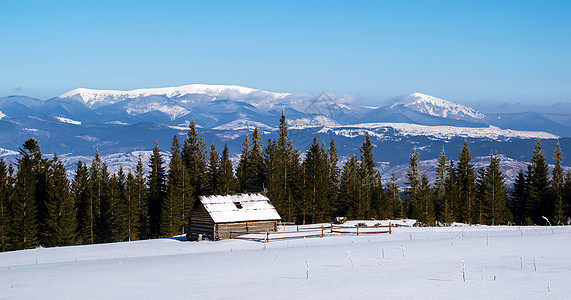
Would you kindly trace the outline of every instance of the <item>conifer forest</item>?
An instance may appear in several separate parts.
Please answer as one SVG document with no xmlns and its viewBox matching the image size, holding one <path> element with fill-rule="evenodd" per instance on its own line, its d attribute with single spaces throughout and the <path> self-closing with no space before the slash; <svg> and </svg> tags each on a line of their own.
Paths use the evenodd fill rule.
<svg viewBox="0 0 571 300">
<path fill-rule="evenodd" d="M 448 225 L 455 222 L 492 225 L 508 224 L 527 225 L 567 224 L 571 213 L 571 174 L 562 168 L 563 154 L 558 144 L 554 151 L 555 165 L 550 168 L 546 162 L 546 153 L 538 139 L 526 170 L 520 170 L 512 189 L 506 186 L 497 154 L 491 153 L 487 167 L 478 170 L 472 165 L 469 146 L 466 141 L 459 154 L 441 153 L 436 170 L 436 180 L 432 183 L 419 167 L 419 156 L 415 148 L 411 150 L 405 186 L 398 186 L 396 174 L 381 174 L 389 179 L 382 181 L 373 152 L 374 146 L 369 136 L 365 136 L 360 151 L 340 163 L 335 141 L 319 141 L 316 136 L 304 155 L 295 149 L 289 136 L 286 118 L 282 113 L 277 139 L 268 139 L 265 143 L 258 129 L 244 139 L 238 164 L 234 170 L 228 149 L 225 144 L 220 154 L 220 145 L 207 146 L 193 121 L 183 141 L 175 135 L 170 146 L 168 166 L 157 143 L 148 162 L 139 158 L 136 170 L 127 172 L 121 168 L 113 174 L 97 151 L 90 164 L 78 162 L 73 176 L 69 177 L 63 164 L 56 155 L 49 159 L 42 155 L 39 143 L 33 139 L 27 140 L 20 149 L 18 158 L 12 165 L 0 158 L 0 251 L 45 247 L 128 241 L 186 234 L 189 212 L 195 200 L 201 195 L 261 192 L 269 197 L 284 221 L 302 224 L 329 222 L 339 216 L 355 219 L 380 219 L 413 218 L 423 226 Z M 146 163 L 151 171 L 143 172 Z"/>
</svg>

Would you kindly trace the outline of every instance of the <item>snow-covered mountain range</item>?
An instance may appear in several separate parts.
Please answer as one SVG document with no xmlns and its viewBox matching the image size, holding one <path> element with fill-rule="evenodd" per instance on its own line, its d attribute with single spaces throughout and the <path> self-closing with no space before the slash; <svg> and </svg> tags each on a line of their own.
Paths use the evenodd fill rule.
<svg viewBox="0 0 571 300">
<path fill-rule="evenodd" d="M 549 150 L 558 140 L 564 148 L 571 149 L 571 115 L 542 114 L 538 113 L 486 115 L 470 107 L 417 92 L 403 97 L 391 105 L 380 107 L 361 106 L 347 101 L 343 98 L 324 92 L 319 95 L 279 93 L 232 85 L 193 84 L 178 87 L 139 89 L 128 91 L 98 90 L 79 88 L 47 100 L 41 100 L 23 96 L 0 97 L 0 148 L 5 149 L 0 154 L 10 158 L 28 137 L 39 139 L 44 153 L 57 153 L 71 162 L 93 155 L 96 149 L 112 158 L 117 165 L 124 162 L 129 167 L 133 160 L 132 152 L 149 151 L 157 140 L 164 150 L 168 150 L 173 134 L 184 135 L 191 120 L 195 120 L 208 143 L 213 143 L 221 148 L 225 142 L 236 157 L 243 138 L 256 127 L 261 129 L 265 138 L 273 138 L 283 110 L 287 116 L 295 146 L 303 153 L 315 133 L 323 142 L 335 138 L 342 156 L 356 154 L 365 134 L 371 135 L 377 147 L 377 158 L 385 166 L 396 168 L 404 164 L 413 147 L 420 149 L 421 159 L 433 160 L 444 146 L 451 157 L 456 157 L 461 144 L 467 138 L 475 155 L 484 156 L 496 150 L 509 159 L 527 162 L 536 139 L 541 139 Z"/>
</svg>

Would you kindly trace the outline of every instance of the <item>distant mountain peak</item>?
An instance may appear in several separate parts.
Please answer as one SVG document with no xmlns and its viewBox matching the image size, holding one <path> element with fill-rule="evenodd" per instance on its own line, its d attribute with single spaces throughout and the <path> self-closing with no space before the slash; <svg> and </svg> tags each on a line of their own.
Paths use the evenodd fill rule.
<svg viewBox="0 0 571 300">
<path fill-rule="evenodd" d="M 405 108 L 426 114 L 438 117 L 460 120 L 466 119 L 471 120 L 482 120 L 486 118 L 486 115 L 470 107 L 425 94 L 416 92 L 407 96 L 389 107 L 391 109 Z"/>
<path fill-rule="evenodd" d="M 283 98 L 290 95 L 289 93 L 276 93 L 234 85 L 191 84 L 177 87 L 155 88 L 138 89 L 126 91 L 112 90 L 99 90 L 84 88 L 78 88 L 60 95 L 58 98 L 67 98 L 82 102 L 89 107 L 97 107 L 116 103 L 124 100 L 129 99 L 153 96 L 161 96 L 169 98 L 179 98 L 188 95 L 202 95 L 207 97 L 211 100 L 223 98 L 234 99 L 242 97 L 246 95 L 252 95 L 279 98 Z"/>
</svg>

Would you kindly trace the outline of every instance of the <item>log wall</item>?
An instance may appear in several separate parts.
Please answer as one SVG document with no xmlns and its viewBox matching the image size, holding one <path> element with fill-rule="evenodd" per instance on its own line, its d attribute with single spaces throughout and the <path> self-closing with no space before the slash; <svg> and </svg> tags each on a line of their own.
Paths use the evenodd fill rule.
<svg viewBox="0 0 571 300">
<path fill-rule="evenodd" d="M 189 230 L 188 228 L 187 240 L 194 241 L 198 239 L 199 234 L 203 234 L 203 238 L 207 238 L 211 240 L 215 240 L 214 235 L 214 222 L 207 211 L 201 203 L 197 201 L 197 203 L 193 208 L 190 215 Z"/>
<path fill-rule="evenodd" d="M 235 237 L 239 234 L 233 233 L 231 237 L 231 232 L 242 232 L 240 233 L 249 232 L 253 233 L 260 232 L 269 232 L 277 230 L 277 220 L 271 220 L 269 221 L 254 221 L 246 222 L 224 223 L 215 224 L 214 229 L 214 240 L 219 240 L 228 239 L 232 237 Z"/>
</svg>

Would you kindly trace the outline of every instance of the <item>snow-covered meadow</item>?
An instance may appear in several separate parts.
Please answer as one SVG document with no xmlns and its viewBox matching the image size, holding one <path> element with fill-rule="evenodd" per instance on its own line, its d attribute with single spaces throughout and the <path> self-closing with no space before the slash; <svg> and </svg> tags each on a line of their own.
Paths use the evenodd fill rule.
<svg viewBox="0 0 571 300">
<path fill-rule="evenodd" d="M 391 234 L 349 235 L 272 241 L 266 244 L 248 240 L 227 240 L 216 242 L 187 242 L 181 238 L 163 239 L 96 245 L 38 249 L 0 253 L 0 298 L 16 299 L 113 298 L 164 299 L 168 298 L 199 299 L 305 298 L 314 299 L 401 299 L 410 298 L 461 299 L 534 299 L 539 298 L 566 299 L 571 293 L 571 227 L 512 227 L 465 226 L 461 227 L 430 228 L 396 227 Z M 465 271 L 463 279 L 462 261 Z"/>
</svg>

